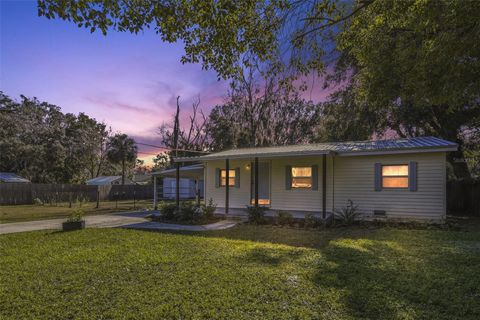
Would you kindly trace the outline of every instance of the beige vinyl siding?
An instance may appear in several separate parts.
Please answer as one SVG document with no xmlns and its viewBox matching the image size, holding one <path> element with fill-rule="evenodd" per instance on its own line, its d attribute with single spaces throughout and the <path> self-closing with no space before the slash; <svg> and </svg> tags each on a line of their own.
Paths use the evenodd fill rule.
<svg viewBox="0 0 480 320">
<path fill-rule="evenodd" d="M 251 175 L 250 171 L 245 168 L 251 162 L 247 160 L 230 160 L 229 165 L 230 169 L 240 168 L 240 189 L 232 186 L 229 187 L 229 207 L 234 208 L 244 208 L 249 204 L 250 192 L 250 185 Z M 208 161 L 206 168 L 207 179 L 205 183 L 206 197 L 205 195 L 206 202 L 211 198 L 218 207 L 225 207 L 225 187 L 215 187 L 215 176 L 216 168 L 225 169 L 225 161 L 217 160 L 219 161 Z"/>
<path fill-rule="evenodd" d="M 446 158 L 445 152 L 423 153 L 365 156 L 327 156 L 327 211 L 331 212 L 336 208 L 345 207 L 349 198 L 359 206 L 359 210 L 373 217 L 373 210 L 385 210 L 388 218 L 409 218 L 435 220 L 441 220 L 445 218 Z M 311 156 L 309 157 L 286 157 L 261 160 L 270 162 L 271 178 L 270 192 L 271 198 L 270 208 L 276 210 L 288 210 L 318 212 L 322 212 L 322 156 Z M 407 164 L 411 161 L 417 162 L 417 191 L 413 192 L 406 189 L 384 189 L 380 191 L 374 191 L 374 169 L 375 163 L 390 164 Z M 292 189 L 288 191 L 285 187 L 285 166 L 311 166 L 318 165 L 318 190 Z M 240 168 L 240 188 L 230 187 L 230 208 L 245 208 L 250 202 L 250 187 L 251 171 L 245 168 L 252 160 L 230 160 L 230 169 Z M 221 208 L 225 206 L 225 187 L 215 188 L 215 168 L 225 169 L 225 161 L 219 160 L 206 162 L 205 196 L 207 201 L 211 198 Z"/>
<path fill-rule="evenodd" d="M 300 157 L 276 158 L 271 160 L 272 183 L 271 184 L 271 208 L 277 210 L 297 210 L 319 212 L 322 210 L 322 156 L 316 156 L 314 157 Z M 318 190 L 300 189 L 286 189 L 286 179 L 285 175 L 286 171 L 286 166 L 299 167 L 312 166 L 317 164 L 318 168 Z"/>
<path fill-rule="evenodd" d="M 373 216 L 373 210 L 385 210 L 388 218 L 410 218 L 436 220 L 444 219 L 446 210 L 445 211 L 446 157 L 444 152 L 437 153 L 398 154 L 394 155 L 347 157 L 335 157 L 335 179 L 334 194 L 330 194 L 335 200 L 335 208 L 345 207 L 349 198 L 359 206 L 359 210 Z M 407 189 L 383 189 L 379 191 L 374 191 L 374 163 L 389 164 L 408 164 L 410 160 L 417 162 L 417 191 L 412 192 Z"/>
</svg>

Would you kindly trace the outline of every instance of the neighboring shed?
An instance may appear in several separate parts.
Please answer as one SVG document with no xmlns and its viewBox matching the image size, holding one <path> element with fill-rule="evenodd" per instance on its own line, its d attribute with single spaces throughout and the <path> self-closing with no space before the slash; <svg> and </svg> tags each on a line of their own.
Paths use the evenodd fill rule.
<svg viewBox="0 0 480 320">
<path fill-rule="evenodd" d="M 0 172 L 0 183 L 30 183 L 30 181 L 29 180 L 18 175 L 14 173 L 8 172 Z"/>
<path fill-rule="evenodd" d="M 88 185 L 121 185 L 122 183 L 122 176 L 100 176 L 86 181 L 87 186 Z M 126 178 L 125 179 L 125 185 L 129 185 L 134 184 L 130 179 Z"/>
</svg>

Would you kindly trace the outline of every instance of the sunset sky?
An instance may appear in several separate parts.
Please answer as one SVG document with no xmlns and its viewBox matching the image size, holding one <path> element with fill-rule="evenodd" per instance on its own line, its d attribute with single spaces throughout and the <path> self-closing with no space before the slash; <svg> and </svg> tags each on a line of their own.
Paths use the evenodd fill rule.
<svg viewBox="0 0 480 320">
<path fill-rule="evenodd" d="M 60 106 L 64 112 L 84 112 L 90 116 L 106 123 L 115 131 L 121 131 L 134 137 L 136 141 L 157 144 L 161 143 L 156 131 L 160 124 L 173 116 L 176 96 L 180 96 L 185 111 L 198 96 L 201 101 L 201 106 L 207 113 L 214 104 L 222 103 L 226 94 L 227 82 L 218 82 L 215 72 L 202 70 L 201 65 L 181 65 L 180 60 L 183 50 L 182 43 L 171 44 L 162 42 L 159 36 L 151 31 L 136 35 L 125 33 L 111 32 L 105 37 L 99 31 L 93 34 L 85 29 L 78 28 L 75 24 L 58 20 L 51 20 L 37 16 L 36 1 L 10 1 L 0 0 L 0 91 L 17 100 L 20 94 L 39 99 Z M 140 146 L 140 157 L 146 159 L 158 150 Z M 312 98 L 316 100 L 324 98 L 325 92 L 316 92 Z"/>
</svg>

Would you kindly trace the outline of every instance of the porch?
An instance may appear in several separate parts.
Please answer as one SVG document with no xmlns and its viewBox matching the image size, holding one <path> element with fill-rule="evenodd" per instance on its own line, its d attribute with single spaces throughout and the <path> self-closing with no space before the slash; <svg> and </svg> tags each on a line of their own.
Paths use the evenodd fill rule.
<svg viewBox="0 0 480 320">
<path fill-rule="evenodd" d="M 294 219 L 299 220 L 304 220 L 306 215 L 311 214 L 320 221 L 328 221 L 333 215 L 333 213 L 328 211 L 323 216 L 323 212 L 320 211 L 316 212 L 296 210 L 283 210 L 267 209 L 265 212 L 265 217 L 270 218 L 274 218 L 278 216 L 278 212 L 283 211 L 290 213 Z M 247 220 L 248 216 L 247 210 L 242 208 L 229 208 L 227 215 L 224 207 L 217 207 L 215 214 L 216 215 L 221 217 L 236 218 L 243 220 Z"/>
</svg>

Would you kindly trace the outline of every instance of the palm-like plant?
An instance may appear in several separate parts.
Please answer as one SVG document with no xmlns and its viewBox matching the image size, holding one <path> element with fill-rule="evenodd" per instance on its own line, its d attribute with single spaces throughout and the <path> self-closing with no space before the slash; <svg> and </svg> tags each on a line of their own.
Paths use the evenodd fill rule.
<svg viewBox="0 0 480 320">
<path fill-rule="evenodd" d="M 125 177 L 126 165 L 129 163 L 134 163 L 137 157 L 137 147 L 134 140 L 125 134 L 116 134 L 110 138 L 108 145 L 108 149 L 107 156 L 112 163 L 121 164 L 122 168 L 122 186 L 125 182 Z"/>
</svg>

